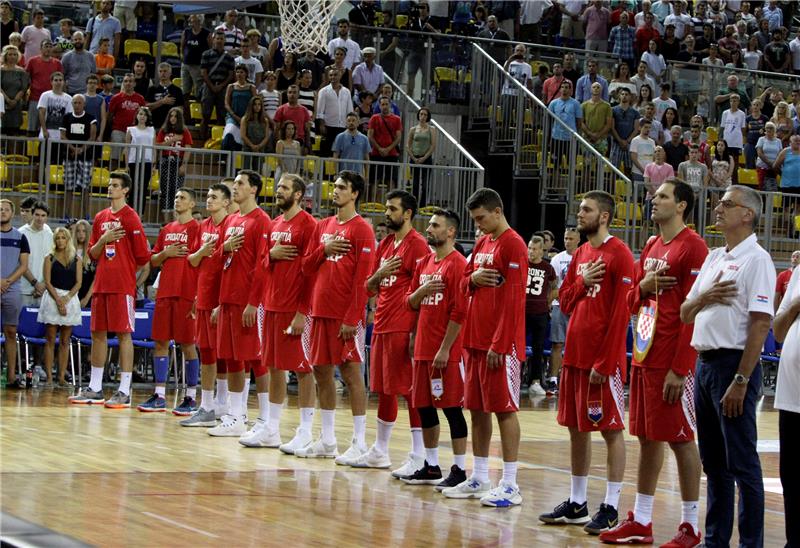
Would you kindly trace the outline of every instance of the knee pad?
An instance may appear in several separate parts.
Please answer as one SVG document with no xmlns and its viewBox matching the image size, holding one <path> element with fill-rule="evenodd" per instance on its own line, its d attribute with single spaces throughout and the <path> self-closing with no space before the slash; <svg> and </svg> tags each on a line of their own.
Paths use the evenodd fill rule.
<svg viewBox="0 0 800 548">
<path fill-rule="evenodd" d="M 385 422 L 393 423 L 397 420 L 398 409 L 397 396 L 379 393 L 378 398 L 378 418 Z"/>
<path fill-rule="evenodd" d="M 457 439 L 466 438 L 468 433 L 467 425 L 464 416 L 463 411 L 461 407 L 452 407 L 443 409 L 443 411 L 447 419 L 451 433 L 451 439 Z"/>
<path fill-rule="evenodd" d="M 425 407 L 423 408 L 418 408 L 417 411 L 419 415 L 421 422 L 421 427 L 424 429 L 432 428 L 439 425 L 438 413 L 435 407 Z"/>
</svg>

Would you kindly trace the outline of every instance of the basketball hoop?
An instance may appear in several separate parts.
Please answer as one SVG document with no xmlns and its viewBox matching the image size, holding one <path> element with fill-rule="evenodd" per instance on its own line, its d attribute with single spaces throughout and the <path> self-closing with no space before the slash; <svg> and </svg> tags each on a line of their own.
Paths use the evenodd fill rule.
<svg viewBox="0 0 800 548">
<path fill-rule="evenodd" d="M 281 19 L 280 27 L 282 41 L 285 50 L 293 50 L 299 53 L 311 51 L 316 54 L 321 51 L 327 52 L 328 33 L 333 15 L 345 0 L 278 0 L 278 6 Z"/>
</svg>

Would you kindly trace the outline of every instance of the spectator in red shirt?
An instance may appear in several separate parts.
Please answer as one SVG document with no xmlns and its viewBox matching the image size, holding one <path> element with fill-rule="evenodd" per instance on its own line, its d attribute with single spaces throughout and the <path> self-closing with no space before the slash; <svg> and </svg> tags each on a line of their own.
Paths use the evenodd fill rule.
<svg viewBox="0 0 800 548">
<path fill-rule="evenodd" d="M 781 302 L 786 293 L 790 279 L 794 270 L 800 263 L 800 250 L 797 250 L 792 253 L 791 258 L 790 267 L 786 270 L 780 273 L 777 277 L 776 282 L 775 305 L 775 309 L 778 310 Z"/>
<path fill-rule="evenodd" d="M 121 92 L 113 95 L 109 103 L 108 110 L 108 117 L 111 121 L 112 126 L 111 137 L 111 143 L 125 143 L 127 128 L 136 125 L 136 115 L 140 107 L 146 106 L 146 101 L 143 96 L 134 91 L 135 76 L 131 73 L 124 75 Z M 117 160 L 119 156 L 120 147 L 112 147 L 112 159 Z"/>
<path fill-rule="evenodd" d="M 41 41 L 41 53 L 40 55 L 29 58 L 25 69 L 30 76 L 31 81 L 28 110 L 28 131 L 33 132 L 38 131 L 39 127 L 38 106 L 38 102 L 42 93 L 51 89 L 50 78 L 51 74 L 55 72 L 63 72 L 63 67 L 60 61 L 52 57 L 52 43 L 50 39 L 46 39 Z"/>
<path fill-rule="evenodd" d="M 371 117 L 368 127 L 368 136 L 372 149 L 370 153 L 370 159 L 375 162 L 394 163 L 398 162 L 399 152 L 398 147 L 402 138 L 403 126 L 401 118 L 391 112 L 391 100 L 383 95 L 380 100 L 380 114 L 376 114 Z M 379 181 L 389 184 L 396 179 L 396 168 L 383 165 L 379 165 L 370 170 L 370 183 L 373 184 Z"/>
<path fill-rule="evenodd" d="M 644 14 L 644 25 L 637 30 L 635 34 L 635 46 L 637 57 L 641 57 L 642 54 L 648 50 L 650 40 L 654 40 L 656 44 L 660 44 L 661 35 L 657 28 L 654 27 L 655 16 L 649 12 Z"/>
<path fill-rule="evenodd" d="M 307 153 L 310 147 L 310 137 L 312 118 L 309 110 L 305 106 L 298 104 L 299 94 L 299 87 L 295 84 L 288 86 L 286 94 L 288 102 L 282 105 L 277 109 L 274 119 L 276 125 L 280 125 L 287 120 L 294 122 L 296 129 L 296 139 L 303 143 L 304 149 L 304 153 Z"/>
</svg>

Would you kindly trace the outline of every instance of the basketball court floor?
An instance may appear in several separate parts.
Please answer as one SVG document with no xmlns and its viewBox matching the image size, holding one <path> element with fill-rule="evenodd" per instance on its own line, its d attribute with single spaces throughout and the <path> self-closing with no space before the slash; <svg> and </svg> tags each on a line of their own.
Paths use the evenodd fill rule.
<svg viewBox="0 0 800 548">
<path fill-rule="evenodd" d="M 181 428 L 175 415 L 67 405 L 65 390 L 36 389 L 24 391 L 0 390 L 0 489 L 6 541 L 13 518 L 25 520 L 72 540 L 96 546 L 426 546 L 597 546 L 599 541 L 573 526 L 543 526 L 536 521 L 539 513 L 550 510 L 569 494 L 569 448 L 567 431 L 557 425 L 554 398 L 523 399 L 519 481 L 524 499 L 522 506 L 509 509 L 484 508 L 477 501 L 447 500 L 428 486 L 408 486 L 390 477 L 389 471 L 352 469 L 335 465 L 332 460 L 297 459 L 272 449 L 247 449 L 232 438 L 211 438 L 203 428 Z M 778 471 L 777 413 L 772 410 L 772 397 L 763 398 L 758 415 L 761 460 L 766 484 L 766 547 L 784 545 L 784 518 Z M 668 452 L 656 495 L 654 529 L 656 544 L 673 538 L 680 516 L 680 500 L 675 462 Z M 598 434 L 594 441 L 589 496 L 590 508 L 596 509 L 605 492 L 605 447 Z M 628 437 L 628 461 L 620 510 L 633 509 L 638 443 Z M 390 446 L 393 465 L 401 464 L 410 445 L 407 417 L 401 409 Z M 337 414 L 337 434 L 340 450 L 347 448 L 352 427 L 346 398 Z M 283 440 L 290 440 L 298 415 L 293 397 L 282 417 Z M 492 479 L 496 482 L 501 472 L 499 440 L 495 434 L 490 463 Z M 440 458 L 443 468 L 452 465 L 447 426 L 443 422 Z M 374 441 L 375 404 L 372 400 L 368 417 L 367 443 Z M 40 543 L 31 540 L 29 546 L 54 546 L 53 533 Z M 149 393 L 136 390 L 132 401 L 145 400 Z M 255 414 L 256 397 L 250 394 L 250 414 Z M 175 404 L 176 393 L 168 391 L 168 403 Z M 701 517 L 705 507 L 703 486 Z"/>
</svg>

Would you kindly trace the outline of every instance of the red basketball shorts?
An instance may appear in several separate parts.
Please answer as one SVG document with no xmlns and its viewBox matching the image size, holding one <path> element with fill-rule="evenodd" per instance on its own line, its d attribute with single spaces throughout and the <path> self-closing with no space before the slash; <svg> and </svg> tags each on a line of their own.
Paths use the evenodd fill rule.
<svg viewBox="0 0 800 548">
<path fill-rule="evenodd" d="M 406 332 L 395 332 L 391 333 L 373 333 L 370 354 L 370 388 L 373 392 L 391 395 L 406 395 L 411 394 L 413 373 L 409 349 L 410 335 Z"/>
<path fill-rule="evenodd" d="M 586 432 L 624 429 L 624 390 L 620 372 L 608 377 L 607 382 L 593 385 L 589 383 L 590 370 L 564 365 L 562 369 L 559 387 L 558 410 L 557 420 L 562 426 L 571 427 L 577 427 L 580 432 Z"/>
<path fill-rule="evenodd" d="M 93 332 L 133 333 L 135 324 L 135 300 L 133 296 L 125 294 L 100 293 L 92 295 L 90 328 Z"/>
<path fill-rule="evenodd" d="M 413 366 L 413 377 L 412 404 L 414 408 L 433 407 L 443 409 L 451 407 L 461 407 L 464 399 L 464 367 L 463 362 L 449 362 L 444 369 L 433 368 L 432 361 L 425 361 L 415 360 Z M 433 395 L 432 384 L 432 379 L 441 379 L 443 391 L 438 398 Z"/>
<path fill-rule="evenodd" d="M 242 319 L 245 306 L 233 304 L 221 304 L 217 321 L 217 339 L 216 352 L 218 358 L 240 361 L 255 360 L 261 360 L 261 344 L 259 322 L 250 327 L 244 327 Z"/>
<path fill-rule="evenodd" d="M 487 350 L 465 349 L 467 357 L 465 364 L 464 397 L 464 408 L 489 413 L 515 412 L 519 410 L 520 378 L 520 363 L 515 353 L 500 356 L 501 364 L 497 367 L 489 368 L 487 362 Z"/>
<path fill-rule="evenodd" d="M 193 302 L 179 297 L 156 299 L 152 328 L 152 339 L 159 341 L 168 341 L 172 340 L 180 344 L 187 344 L 194 343 L 195 333 L 195 320 L 190 316 Z"/>
<path fill-rule="evenodd" d="M 290 335 L 285 332 L 290 325 L 296 313 L 292 312 L 274 312 L 266 311 L 263 326 L 263 333 L 264 349 L 262 355 L 262 366 L 269 368 L 275 368 L 281 370 L 308 373 L 312 371 L 309 361 L 311 346 L 311 317 L 307 315 L 303 333 Z"/>
<path fill-rule="evenodd" d="M 312 325 L 311 364 L 315 366 L 338 365 L 349 362 L 356 363 L 363 363 L 365 354 L 365 331 L 363 322 L 359 321 L 355 335 L 352 339 L 344 340 L 339 337 L 339 331 L 343 320 L 326 318 L 313 318 Z"/>
<path fill-rule="evenodd" d="M 211 310 L 196 310 L 195 333 L 195 342 L 197 346 L 201 351 L 205 351 L 205 355 L 202 356 L 205 363 L 211 363 L 217 359 L 211 360 L 210 352 L 214 352 L 217 344 L 217 326 L 211 323 Z M 210 358 L 206 362 L 206 356 Z"/>
<path fill-rule="evenodd" d="M 679 401 L 669 405 L 663 398 L 663 385 L 668 369 L 656 369 L 634 366 L 631 371 L 630 388 L 630 417 L 629 431 L 631 435 L 644 437 L 649 440 L 680 443 L 694 440 L 696 427 L 694 401 L 694 375 L 690 372 L 686 379 L 685 388 Z"/>
</svg>

